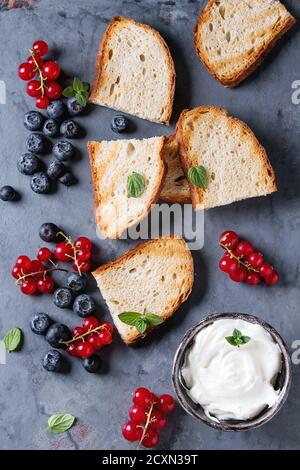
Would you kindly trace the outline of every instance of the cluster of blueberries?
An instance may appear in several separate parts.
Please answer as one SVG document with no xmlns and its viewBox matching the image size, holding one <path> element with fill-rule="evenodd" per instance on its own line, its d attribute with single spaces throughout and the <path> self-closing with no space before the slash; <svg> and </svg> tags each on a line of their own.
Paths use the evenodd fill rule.
<svg viewBox="0 0 300 470">
<path fill-rule="evenodd" d="M 25 114 L 24 119 L 24 126 L 31 132 L 26 139 L 26 146 L 27 152 L 22 154 L 17 163 L 17 168 L 22 174 L 31 176 L 31 189 L 35 192 L 41 194 L 49 193 L 51 186 L 51 180 L 57 180 L 61 183 L 67 186 L 74 184 L 76 180 L 69 168 L 65 166 L 64 162 L 69 162 L 73 159 L 75 152 L 75 148 L 72 143 L 64 139 L 73 139 L 80 136 L 81 129 L 78 123 L 72 119 L 64 119 L 67 113 L 72 117 L 81 113 L 83 108 L 74 98 L 70 98 L 66 104 L 61 100 L 51 101 L 47 108 L 47 120 L 39 111 L 30 111 Z M 49 146 L 48 139 L 60 136 L 64 137 L 53 145 L 52 150 L 55 157 L 49 164 L 47 171 L 43 171 L 45 166 L 38 156 L 46 153 Z"/>
</svg>

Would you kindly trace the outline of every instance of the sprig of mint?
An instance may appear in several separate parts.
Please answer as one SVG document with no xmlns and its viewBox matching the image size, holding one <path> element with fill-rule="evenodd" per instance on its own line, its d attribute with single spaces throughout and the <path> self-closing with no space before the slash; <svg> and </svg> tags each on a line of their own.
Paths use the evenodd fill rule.
<svg viewBox="0 0 300 470">
<path fill-rule="evenodd" d="M 206 188 L 208 184 L 208 175 L 206 170 L 203 166 L 199 166 L 197 167 L 193 167 L 189 168 L 188 173 L 188 178 L 190 182 L 201 189 L 206 189 Z"/>
<path fill-rule="evenodd" d="M 139 333 L 144 334 L 149 326 L 157 326 L 164 322 L 158 315 L 151 313 L 128 312 L 123 312 L 118 315 L 119 319 L 124 323 L 131 326 L 135 326 Z"/>
<path fill-rule="evenodd" d="M 66 431 L 71 428 L 71 427 L 74 423 L 76 419 L 73 415 L 66 413 L 60 413 L 58 414 L 52 415 L 48 420 L 48 429 L 52 431 L 52 432 L 56 434 L 65 432 Z"/>
<path fill-rule="evenodd" d="M 140 196 L 144 192 L 145 188 L 145 180 L 144 176 L 139 173 L 133 171 L 131 175 L 128 176 L 127 183 L 127 191 L 128 197 L 132 197 L 136 198 Z"/>
<path fill-rule="evenodd" d="M 23 334 L 21 329 L 17 327 L 14 327 L 7 332 L 4 337 L 3 340 L 5 347 L 8 352 L 16 351 L 20 346 L 22 339 Z"/>
<path fill-rule="evenodd" d="M 225 337 L 225 338 L 230 345 L 235 346 L 239 348 L 240 346 L 245 344 L 249 342 L 252 339 L 248 336 L 242 335 L 241 331 L 240 330 L 234 329 L 232 335 L 232 336 Z"/>
<path fill-rule="evenodd" d="M 73 80 L 73 84 L 72 85 L 65 88 L 62 93 L 63 95 L 64 96 L 68 98 L 75 97 L 77 101 L 81 106 L 85 107 L 87 104 L 88 95 L 89 89 L 89 83 L 85 82 L 82 82 L 79 78 L 75 77 Z"/>
</svg>

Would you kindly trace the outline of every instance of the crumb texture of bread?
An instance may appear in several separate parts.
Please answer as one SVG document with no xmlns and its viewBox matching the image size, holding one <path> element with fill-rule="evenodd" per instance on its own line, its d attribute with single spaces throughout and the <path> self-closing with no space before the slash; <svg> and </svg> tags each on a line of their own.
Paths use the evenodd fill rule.
<svg viewBox="0 0 300 470">
<path fill-rule="evenodd" d="M 123 17 L 114 17 L 110 23 L 100 44 L 96 65 L 95 77 L 91 88 L 90 101 L 96 104 L 105 106 L 134 115 L 155 122 L 169 124 L 172 112 L 175 87 L 175 67 L 168 47 L 161 35 L 155 30 L 148 26 Z"/>
<path fill-rule="evenodd" d="M 178 145 L 175 134 L 169 137 L 168 137 L 165 143 L 163 153 L 165 162 L 167 166 L 167 171 L 165 181 L 160 194 L 160 198 L 166 202 L 175 203 L 181 203 L 183 204 L 191 202 L 190 190 L 188 182 L 184 173 L 178 151 Z"/>
<path fill-rule="evenodd" d="M 236 86 L 253 72 L 260 64 L 265 56 L 273 47 L 279 38 L 293 26 L 296 21 L 279 0 L 209 0 L 200 14 L 194 32 L 194 41 L 196 50 L 200 58 L 209 71 L 224 85 L 230 87 Z"/>
<path fill-rule="evenodd" d="M 112 262 L 102 266 L 92 273 L 108 307 L 116 327 L 125 343 L 130 345 L 143 338 L 134 326 L 125 325 L 117 316 L 124 311 L 132 311 L 142 313 L 153 313 L 159 316 L 164 320 L 168 319 L 189 296 L 193 287 L 194 277 L 194 269 L 192 256 L 186 242 L 180 238 L 168 237 L 147 241 L 130 250 L 119 258 Z"/>
<path fill-rule="evenodd" d="M 190 183 L 193 208 L 198 210 L 204 207 L 206 209 L 224 205 L 248 198 L 266 195 L 276 191 L 276 178 L 265 149 L 259 142 L 249 127 L 243 122 L 228 115 L 227 110 L 211 106 L 201 106 L 188 111 L 183 111 L 177 125 L 177 134 L 180 155 L 186 174 L 190 167 L 204 166 L 207 171 L 209 180 L 207 188 L 203 190 Z"/>
<path fill-rule="evenodd" d="M 138 139 L 95 142 L 91 141 L 87 143 L 90 162 L 94 194 L 94 211 L 97 226 L 105 237 L 114 239 L 120 237 L 124 230 L 140 222 L 148 213 L 151 209 L 151 205 L 155 203 L 159 195 L 164 179 L 166 167 L 163 158 L 163 148 L 166 137 L 154 137 L 148 139 L 136 140 Z M 145 180 L 145 191 L 138 197 L 129 197 L 127 193 L 127 178 L 134 172 L 141 174 Z"/>
</svg>

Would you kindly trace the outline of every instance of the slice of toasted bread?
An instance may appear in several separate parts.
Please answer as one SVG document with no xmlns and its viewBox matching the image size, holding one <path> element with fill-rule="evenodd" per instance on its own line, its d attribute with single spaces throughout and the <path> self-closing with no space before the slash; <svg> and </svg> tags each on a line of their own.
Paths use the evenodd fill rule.
<svg viewBox="0 0 300 470">
<path fill-rule="evenodd" d="M 180 238 L 169 237 L 151 240 L 143 243 L 132 249 L 114 261 L 102 266 L 92 273 L 107 304 L 116 327 L 125 343 L 129 346 L 150 332 L 151 328 L 147 329 L 144 335 L 140 334 L 137 329 L 122 322 L 118 317 L 119 313 L 126 312 L 153 313 L 165 320 L 172 316 L 179 307 L 190 295 L 194 280 L 194 274 L 193 259 L 185 241 Z"/>
<path fill-rule="evenodd" d="M 179 152 L 186 174 L 190 167 L 204 166 L 208 174 L 209 181 L 207 188 L 203 190 L 189 182 L 190 186 L 193 208 L 197 210 L 208 208 L 225 205 L 243 199 L 266 195 L 277 190 L 275 176 L 264 147 L 260 144 L 251 130 L 246 124 L 239 120 L 229 116 L 226 110 L 212 106 L 201 106 L 189 111 L 183 111 L 177 124 L 177 138 L 179 145 Z"/>
<path fill-rule="evenodd" d="M 236 86 L 253 72 L 261 63 L 266 55 L 273 47 L 279 38 L 295 24 L 296 20 L 278 0 L 210 0 L 200 14 L 194 32 L 194 41 L 196 50 L 200 58 L 211 74 L 224 85 L 228 87 Z"/>
<path fill-rule="evenodd" d="M 90 162 L 94 194 L 94 208 L 96 223 L 103 235 L 108 238 L 119 238 L 125 229 L 137 224 L 147 215 L 151 208 L 151 204 L 155 203 L 159 195 L 164 179 L 166 169 L 163 157 L 163 148 L 166 137 L 154 137 L 147 139 L 139 140 L 135 139 L 129 140 L 104 141 L 100 142 L 91 141 L 87 144 Z M 145 191 L 138 197 L 129 197 L 127 193 L 127 177 L 134 172 L 138 173 L 145 178 Z"/>
<path fill-rule="evenodd" d="M 112 19 L 101 41 L 97 58 L 95 75 L 89 99 L 93 103 L 129 113 L 154 122 L 169 124 L 172 112 L 175 84 L 175 67 L 168 47 L 163 39 L 157 31 L 146 25 L 119 16 Z"/>
<path fill-rule="evenodd" d="M 175 134 L 167 138 L 164 147 L 164 151 L 163 153 L 165 162 L 167 166 L 167 172 L 164 184 L 161 191 L 160 196 L 161 199 L 167 202 L 174 203 L 181 203 L 183 204 L 191 202 L 190 190 L 188 182 L 184 173 L 178 151 L 178 145 Z"/>
</svg>

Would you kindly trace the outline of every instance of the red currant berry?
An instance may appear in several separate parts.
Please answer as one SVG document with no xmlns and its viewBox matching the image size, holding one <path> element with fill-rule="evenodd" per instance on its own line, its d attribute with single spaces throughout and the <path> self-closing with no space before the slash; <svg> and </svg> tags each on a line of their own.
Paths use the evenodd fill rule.
<svg viewBox="0 0 300 470">
<path fill-rule="evenodd" d="M 58 63 L 54 61 L 47 61 L 43 66 L 42 70 L 44 77 L 48 79 L 48 80 L 55 81 L 58 77 L 60 73 L 60 67 Z"/>
<path fill-rule="evenodd" d="M 40 109 L 46 109 L 49 103 L 49 98 L 46 96 L 38 96 L 36 100 L 36 107 Z"/>
<path fill-rule="evenodd" d="M 62 93 L 62 89 L 60 85 L 56 82 L 50 82 L 46 87 L 46 96 L 52 100 L 56 100 L 60 97 Z"/>
<path fill-rule="evenodd" d="M 28 57 L 27 62 L 32 65 L 35 71 L 38 69 L 36 65 L 36 62 L 41 70 L 42 69 L 44 62 L 42 58 L 37 54 L 34 54 L 34 60 L 32 56 Z"/>
<path fill-rule="evenodd" d="M 89 343 L 85 342 L 80 342 L 76 347 L 76 354 L 82 358 L 87 358 L 91 356 L 93 354 L 94 350 L 92 346 Z"/>
<path fill-rule="evenodd" d="M 252 272 L 248 274 L 246 278 L 246 283 L 249 285 L 256 285 L 260 283 L 261 279 L 260 275 L 258 273 Z"/>
<path fill-rule="evenodd" d="M 129 415 L 131 419 L 134 423 L 141 424 L 145 424 L 147 420 L 148 407 L 146 407 L 142 405 L 138 405 L 134 404 L 130 409 L 129 411 Z"/>
<path fill-rule="evenodd" d="M 107 330 L 101 330 L 98 335 L 99 336 L 99 340 L 103 346 L 106 345 L 110 344 L 112 340 L 112 333 Z"/>
<path fill-rule="evenodd" d="M 262 253 L 256 252 L 252 252 L 247 258 L 247 260 L 251 266 L 256 267 L 254 268 L 259 268 L 263 263 L 263 257 Z"/>
<path fill-rule="evenodd" d="M 45 41 L 41 40 L 38 40 L 34 42 L 32 46 L 32 49 L 34 53 L 40 56 L 44 56 L 48 51 L 48 45 Z"/>
<path fill-rule="evenodd" d="M 84 236 L 77 238 L 74 243 L 77 249 L 79 250 L 83 250 L 90 251 L 92 247 L 92 244 L 91 240 L 86 237 L 82 237 Z"/>
<path fill-rule="evenodd" d="M 279 275 L 277 271 L 273 270 L 273 271 L 271 275 L 272 276 L 266 277 L 265 276 L 265 280 L 266 284 L 271 286 L 277 284 L 279 280 Z"/>
<path fill-rule="evenodd" d="M 67 353 L 72 356 L 75 357 L 77 356 L 77 346 L 76 342 L 74 342 L 70 344 L 67 348 Z"/>
<path fill-rule="evenodd" d="M 159 434 L 153 429 L 152 429 L 149 427 L 144 437 L 141 442 L 142 445 L 147 448 L 152 448 L 156 446 L 159 442 Z"/>
<path fill-rule="evenodd" d="M 44 262 L 45 262 L 51 259 L 52 254 L 50 250 L 47 247 L 43 247 L 39 249 L 37 257 L 39 261 Z"/>
<path fill-rule="evenodd" d="M 144 387 L 138 387 L 133 394 L 133 403 L 139 405 L 150 406 L 152 402 L 152 392 L 148 389 Z"/>
<path fill-rule="evenodd" d="M 99 322 L 96 317 L 91 316 L 87 316 L 84 320 L 82 327 L 85 332 L 87 332 L 96 328 L 99 326 Z"/>
<path fill-rule="evenodd" d="M 240 265 L 237 270 L 236 272 L 230 274 L 230 278 L 235 282 L 244 282 L 246 279 L 247 275 L 247 271 L 245 267 L 241 265 Z"/>
<path fill-rule="evenodd" d="M 137 441 L 141 439 L 143 433 L 143 429 L 135 423 L 134 423 L 130 421 L 123 425 L 122 430 L 123 437 L 127 440 L 131 442 Z"/>
<path fill-rule="evenodd" d="M 261 276 L 265 279 L 271 277 L 273 273 L 273 269 L 274 269 L 272 265 L 268 263 L 263 263 L 259 269 L 259 272 Z"/>
<path fill-rule="evenodd" d="M 73 336 L 73 337 L 82 336 L 85 332 L 85 330 L 80 326 L 76 326 L 73 330 L 72 332 Z"/>
<path fill-rule="evenodd" d="M 88 261 L 84 262 L 80 262 L 78 263 L 80 268 L 80 272 L 83 273 L 84 273 L 88 272 L 91 268 L 91 263 L 89 259 Z M 78 267 L 76 263 L 74 262 L 73 261 L 72 266 L 75 271 L 78 271 Z"/>
<path fill-rule="evenodd" d="M 159 397 L 160 399 L 160 408 L 162 412 L 166 414 L 171 412 L 174 410 L 176 402 L 172 396 L 168 394 L 164 394 Z"/>
<path fill-rule="evenodd" d="M 166 417 L 162 412 L 158 410 L 154 410 L 151 415 L 150 423 L 150 427 L 156 430 L 159 430 L 164 428 L 167 422 L 167 418 Z"/>
<path fill-rule="evenodd" d="M 102 322 L 98 325 L 101 326 L 106 330 L 107 330 L 111 333 L 113 333 L 114 328 L 112 324 L 108 322 Z"/>
<path fill-rule="evenodd" d="M 26 83 L 26 92 L 28 95 L 32 97 L 36 97 L 41 96 L 40 82 L 37 80 L 31 80 Z"/>
<path fill-rule="evenodd" d="M 33 274 L 37 277 L 42 277 L 45 270 L 45 268 L 42 262 L 38 260 L 32 260 L 31 263 L 30 268 L 28 272 L 29 274 Z M 37 273 L 39 274 L 34 274 Z"/>
<path fill-rule="evenodd" d="M 37 282 L 34 278 L 30 277 L 24 279 L 21 284 L 21 292 L 27 295 L 32 295 L 36 292 L 37 288 Z"/>
<path fill-rule="evenodd" d="M 24 255 L 22 255 L 17 258 L 15 266 L 16 266 L 22 270 L 24 274 L 28 273 L 31 267 L 31 261 L 29 257 Z"/>
<path fill-rule="evenodd" d="M 46 276 L 38 280 L 38 290 L 42 293 L 49 293 L 53 292 L 54 288 L 54 282 L 51 276 L 46 275 Z"/>
<path fill-rule="evenodd" d="M 254 249 L 251 243 L 247 241 L 242 241 L 236 246 L 236 250 L 235 250 L 238 256 L 241 256 L 247 258 L 254 250 Z"/>
<path fill-rule="evenodd" d="M 87 339 L 87 342 L 92 346 L 94 350 L 98 350 L 98 349 L 102 348 L 103 345 L 98 334 L 94 333 L 90 335 L 89 335 Z"/>
<path fill-rule="evenodd" d="M 88 250 L 80 250 L 76 252 L 76 256 L 79 263 L 79 264 L 81 263 L 89 260 L 91 256 L 91 252 Z"/>
<path fill-rule="evenodd" d="M 35 75 L 35 71 L 32 65 L 27 62 L 25 62 L 21 64 L 18 69 L 18 74 L 21 79 L 27 81 L 32 79 Z"/>
<path fill-rule="evenodd" d="M 219 265 L 220 268 L 223 272 L 228 273 L 233 273 L 237 271 L 238 267 L 238 263 L 236 259 L 235 258 L 231 258 L 227 256 L 225 256 L 220 260 Z"/>
<path fill-rule="evenodd" d="M 57 260 L 65 262 L 69 262 L 72 261 L 72 257 L 74 256 L 74 252 L 73 248 L 70 244 L 65 242 L 62 242 L 57 244 L 54 250 L 54 254 Z"/>
<path fill-rule="evenodd" d="M 219 240 L 219 244 L 224 245 L 231 249 L 234 249 L 238 243 L 239 239 L 238 235 L 233 231 L 224 231 L 221 235 Z"/>
<path fill-rule="evenodd" d="M 22 271 L 20 267 L 15 265 L 12 269 L 11 272 L 12 276 L 16 279 L 17 279 L 23 275 Z"/>
</svg>

